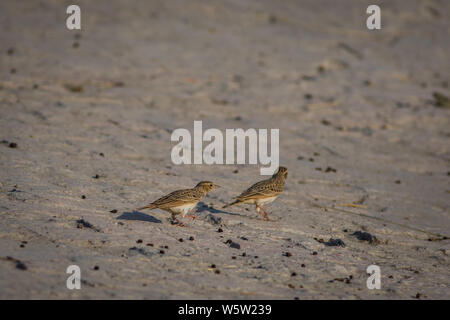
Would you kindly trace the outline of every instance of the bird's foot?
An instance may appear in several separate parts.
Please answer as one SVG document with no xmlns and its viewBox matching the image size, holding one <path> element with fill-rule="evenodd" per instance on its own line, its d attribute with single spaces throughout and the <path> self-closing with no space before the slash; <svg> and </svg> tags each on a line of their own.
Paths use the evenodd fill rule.
<svg viewBox="0 0 450 320">
<path fill-rule="evenodd" d="M 188 227 L 188 226 L 177 219 L 175 219 L 171 221 L 171 225 L 173 226 L 184 227 Z"/>
<path fill-rule="evenodd" d="M 184 217 L 191 218 L 193 220 L 197 219 L 198 217 L 196 215 L 190 214 L 191 215 L 187 215 Z"/>
</svg>

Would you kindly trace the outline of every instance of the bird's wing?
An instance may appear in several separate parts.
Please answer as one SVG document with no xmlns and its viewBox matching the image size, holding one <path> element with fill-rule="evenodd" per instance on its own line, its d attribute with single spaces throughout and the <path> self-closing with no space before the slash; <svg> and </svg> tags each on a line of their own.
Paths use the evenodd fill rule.
<svg viewBox="0 0 450 320">
<path fill-rule="evenodd" d="M 282 186 L 280 187 L 277 183 L 273 182 L 269 180 L 264 180 L 254 184 L 236 198 L 241 201 L 256 198 L 265 197 L 271 197 L 279 194 L 283 191 Z"/>
<path fill-rule="evenodd" d="M 177 190 L 152 202 L 152 204 L 159 208 L 172 207 L 177 206 L 196 201 L 199 201 L 201 197 L 196 193 L 191 191 L 193 189 L 184 189 L 182 190 Z"/>
</svg>

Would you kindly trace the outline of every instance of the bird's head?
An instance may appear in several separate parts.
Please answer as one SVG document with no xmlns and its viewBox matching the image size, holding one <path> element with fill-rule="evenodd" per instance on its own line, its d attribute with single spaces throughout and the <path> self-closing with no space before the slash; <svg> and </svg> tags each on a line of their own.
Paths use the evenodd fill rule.
<svg viewBox="0 0 450 320">
<path fill-rule="evenodd" d="M 286 179 L 288 175 L 288 171 L 286 167 L 282 167 L 280 166 L 277 172 L 278 173 L 276 173 L 272 176 L 276 178 L 281 178 Z"/>
<path fill-rule="evenodd" d="M 194 187 L 197 189 L 199 189 L 205 192 L 208 192 L 217 187 L 219 187 L 219 186 L 210 181 L 201 181 Z"/>
</svg>

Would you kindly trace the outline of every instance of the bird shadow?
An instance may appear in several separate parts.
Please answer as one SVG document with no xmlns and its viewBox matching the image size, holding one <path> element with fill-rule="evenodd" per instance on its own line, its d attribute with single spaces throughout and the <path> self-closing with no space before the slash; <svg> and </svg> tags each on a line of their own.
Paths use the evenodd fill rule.
<svg viewBox="0 0 450 320">
<path fill-rule="evenodd" d="M 119 216 L 115 219 L 122 220 L 134 220 L 150 222 L 155 223 L 162 223 L 162 221 L 152 216 L 141 212 L 135 211 L 131 212 L 124 212 Z"/>
<path fill-rule="evenodd" d="M 205 211 L 213 214 L 224 214 L 238 216 L 242 216 L 241 214 L 233 213 L 214 208 L 215 207 L 209 207 L 208 205 L 203 202 L 199 202 L 197 208 L 196 212 L 198 213 L 205 212 Z"/>
</svg>

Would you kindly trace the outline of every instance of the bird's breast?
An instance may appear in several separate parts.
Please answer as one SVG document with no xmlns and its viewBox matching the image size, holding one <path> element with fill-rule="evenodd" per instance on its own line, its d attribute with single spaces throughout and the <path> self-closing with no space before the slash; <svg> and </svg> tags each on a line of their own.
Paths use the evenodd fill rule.
<svg viewBox="0 0 450 320">
<path fill-rule="evenodd" d="M 270 197 L 258 199 L 256 201 L 258 205 L 263 205 L 274 201 L 277 197 L 278 196 L 272 196 L 274 197 Z"/>
<path fill-rule="evenodd" d="M 177 214 L 182 213 L 186 213 L 193 209 L 196 206 L 197 202 L 192 202 L 194 203 L 187 203 L 176 207 L 172 207 L 171 210 L 173 212 Z"/>
</svg>

